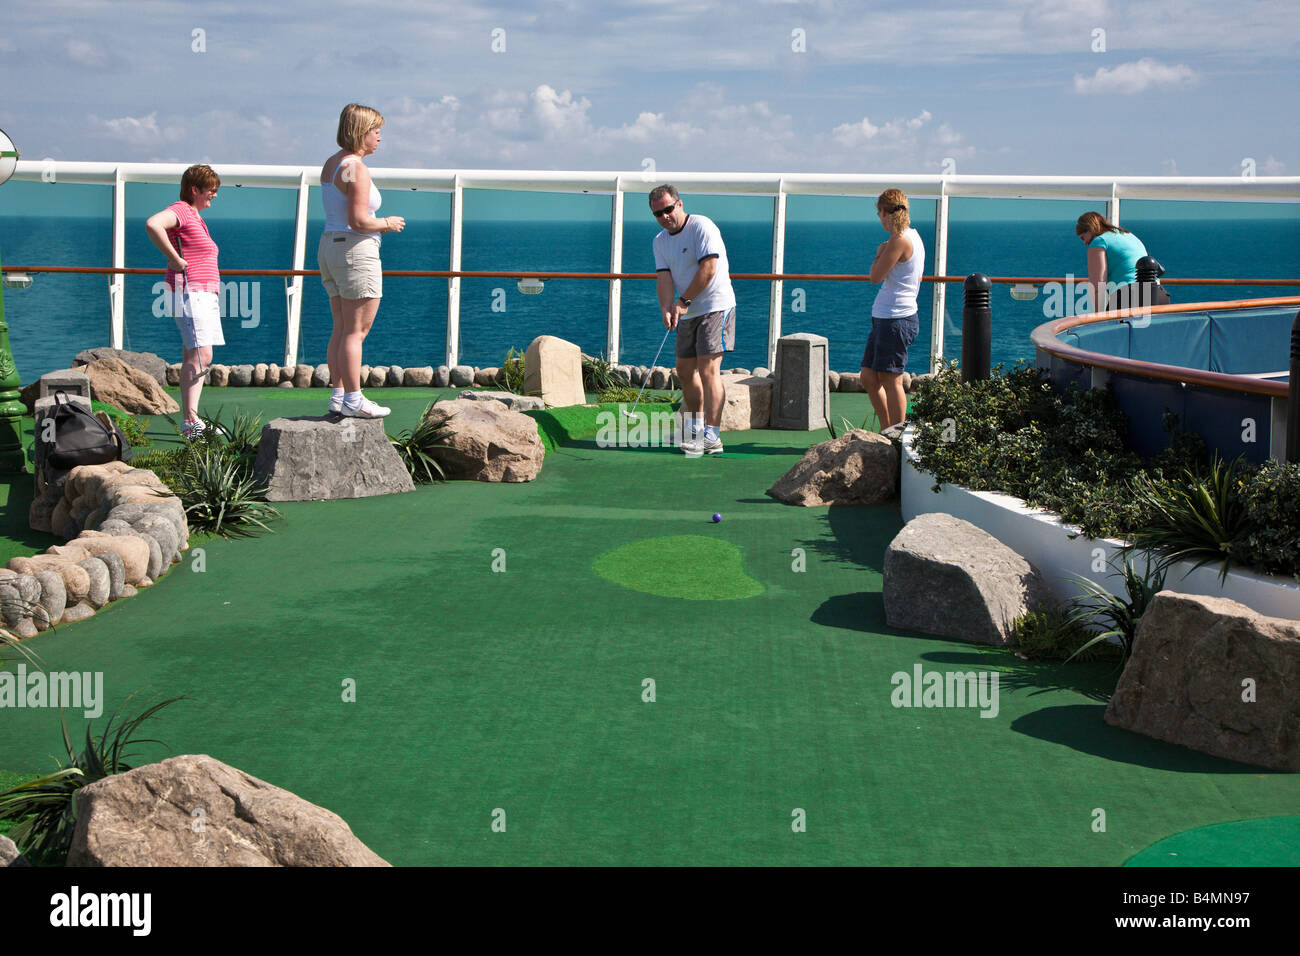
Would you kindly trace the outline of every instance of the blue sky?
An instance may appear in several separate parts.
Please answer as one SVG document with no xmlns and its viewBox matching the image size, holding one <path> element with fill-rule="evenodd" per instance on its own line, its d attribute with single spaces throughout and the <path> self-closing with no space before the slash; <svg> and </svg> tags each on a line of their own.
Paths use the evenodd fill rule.
<svg viewBox="0 0 1300 956">
<path fill-rule="evenodd" d="M 971 4 L 898 3 L 557 0 L 529 4 L 288 0 L 271 8 L 236 2 L 55 2 L 9 6 L 0 43 L 0 123 L 29 159 L 316 164 L 331 154 L 338 111 L 348 101 L 368 103 L 387 116 L 383 144 L 371 165 L 446 168 L 641 169 L 828 172 L 942 172 L 1083 175 L 1237 175 L 1249 158 L 1259 175 L 1295 175 L 1300 168 L 1294 93 L 1300 86 L 1300 5 L 1289 0 L 1225 3 L 1194 0 L 972 0 Z"/>
</svg>

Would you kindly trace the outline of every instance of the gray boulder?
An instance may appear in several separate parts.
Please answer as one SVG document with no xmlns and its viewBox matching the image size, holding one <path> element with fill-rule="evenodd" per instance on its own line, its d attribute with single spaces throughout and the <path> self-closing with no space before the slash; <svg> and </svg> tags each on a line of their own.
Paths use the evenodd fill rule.
<svg viewBox="0 0 1300 956">
<path fill-rule="evenodd" d="M 11 867 L 31 867 L 25 856 L 19 852 L 17 847 L 11 839 L 4 835 L 0 835 L 0 868 Z"/>
<path fill-rule="evenodd" d="M 95 556 L 78 561 L 78 565 L 87 571 L 90 581 L 90 586 L 87 600 L 93 608 L 97 609 L 107 604 L 110 599 L 111 581 L 108 567 Z"/>
<path fill-rule="evenodd" d="M 168 384 L 166 378 L 168 363 L 157 354 L 114 349 L 107 347 L 100 347 L 81 351 L 74 357 L 73 366 L 87 365 L 101 358 L 114 358 L 134 368 L 140 369 L 148 374 L 161 386 Z"/>
<path fill-rule="evenodd" d="M 1138 625 L 1131 655 L 1105 713 L 1106 722 L 1145 735 L 1224 758 L 1283 771 L 1300 772 L 1300 636 L 1300 622 L 1265 616 L 1229 599 L 1162 591 L 1155 596 Z"/>
<path fill-rule="evenodd" d="M 323 363 L 314 367 L 311 380 L 311 386 L 315 388 L 325 388 L 330 387 L 330 372 L 328 364 Z"/>
<path fill-rule="evenodd" d="M 230 366 L 228 385 L 236 387 L 247 387 L 251 385 L 254 370 L 254 366 L 249 364 Z"/>
<path fill-rule="evenodd" d="M 76 796 L 77 820 L 67 861 L 67 866 L 293 866 L 388 866 L 386 862 L 357 839 L 345 822 L 334 813 L 205 755 L 185 755 L 107 777 L 80 789 Z"/>
<path fill-rule="evenodd" d="M 474 385 L 474 370 L 472 366 L 464 365 L 458 365 L 450 369 L 450 385 L 454 387 L 467 387 Z"/>
<path fill-rule="evenodd" d="M 434 370 L 431 366 L 413 368 L 407 368 L 403 370 L 402 383 L 405 387 L 428 387 L 433 384 Z"/>
<path fill-rule="evenodd" d="M 1038 571 L 1024 558 L 976 526 L 947 514 L 919 515 L 903 527 L 885 551 L 883 574 L 883 597 L 887 623 L 892 627 L 942 636 L 969 642 L 1004 646 L 1015 643 L 1010 624 L 1022 614 L 1051 602 L 1050 592 Z"/>
<path fill-rule="evenodd" d="M 266 498 L 271 501 L 312 500 L 365 497 L 415 490 L 408 471 L 386 435 L 382 419 L 342 419 L 305 417 L 276 419 L 264 426 L 253 470 L 267 486 Z"/>
<path fill-rule="evenodd" d="M 448 478 L 487 481 L 519 482 L 532 480 L 539 472 L 545 455 L 535 419 L 516 411 L 512 411 L 499 401 L 457 399 L 435 403 L 426 414 L 426 420 L 446 427 L 438 460 Z"/>
<path fill-rule="evenodd" d="M 515 411 L 520 411 L 544 409 L 546 405 L 540 397 L 520 395 L 502 391 L 479 391 L 467 390 L 460 393 L 459 398 L 472 401 L 498 401 Z"/>
<path fill-rule="evenodd" d="M 435 368 L 433 372 L 430 383 L 432 387 L 439 388 L 443 388 L 450 387 L 451 383 L 450 375 L 451 369 L 445 365 Z"/>
<path fill-rule="evenodd" d="M 894 497 L 899 469 L 898 450 L 888 438 L 862 429 L 855 429 L 836 438 L 810 447 L 801 460 L 765 493 L 785 503 L 805 506 L 879 504 Z"/>
<path fill-rule="evenodd" d="M 109 574 L 109 601 L 115 601 L 122 597 L 125 584 L 125 565 L 121 556 L 114 551 L 104 551 L 93 558 L 104 564 Z"/>
</svg>

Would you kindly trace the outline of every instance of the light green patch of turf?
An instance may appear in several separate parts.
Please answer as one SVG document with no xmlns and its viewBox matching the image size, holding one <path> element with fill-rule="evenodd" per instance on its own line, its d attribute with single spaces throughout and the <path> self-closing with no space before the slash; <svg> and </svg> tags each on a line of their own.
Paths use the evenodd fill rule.
<svg viewBox="0 0 1300 956">
<path fill-rule="evenodd" d="M 1177 834 L 1160 841 L 1135 855 L 1123 864 L 1127 867 L 1169 867 L 1300 866 L 1300 816 L 1262 818 L 1200 827 Z"/>
<path fill-rule="evenodd" d="M 691 600 L 734 600 L 756 596 L 765 590 L 763 585 L 744 571 L 741 551 L 729 541 L 698 535 L 678 535 L 645 539 L 628 544 L 601 555 L 592 565 L 596 573 L 610 582 L 629 589 L 658 596 Z"/>
</svg>

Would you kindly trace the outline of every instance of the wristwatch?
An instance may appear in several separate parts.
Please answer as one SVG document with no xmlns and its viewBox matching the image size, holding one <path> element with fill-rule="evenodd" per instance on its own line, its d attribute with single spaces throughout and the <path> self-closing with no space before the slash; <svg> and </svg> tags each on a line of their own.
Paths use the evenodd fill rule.
<svg viewBox="0 0 1300 956">
<path fill-rule="evenodd" d="M 689 308 L 692 302 L 692 299 L 687 298 L 684 296 L 679 296 L 678 299 L 683 305 Z"/>
</svg>

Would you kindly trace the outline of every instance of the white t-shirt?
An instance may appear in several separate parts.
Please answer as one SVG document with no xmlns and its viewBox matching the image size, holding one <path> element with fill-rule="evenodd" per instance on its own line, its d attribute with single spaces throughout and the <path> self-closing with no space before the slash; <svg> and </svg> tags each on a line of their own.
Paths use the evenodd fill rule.
<svg viewBox="0 0 1300 956">
<path fill-rule="evenodd" d="M 733 309 L 736 301 L 729 274 L 729 263 L 720 232 L 715 224 L 708 218 L 697 214 L 689 214 L 681 230 L 674 235 L 663 229 L 654 237 L 653 246 L 656 271 L 670 270 L 676 293 L 680 295 L 689 287 L 702 261 L 710 257 L 716 257 L 718 261 L 715 274 L 705 289 L 695 296 L 684 318 Z"/>
</svg>

